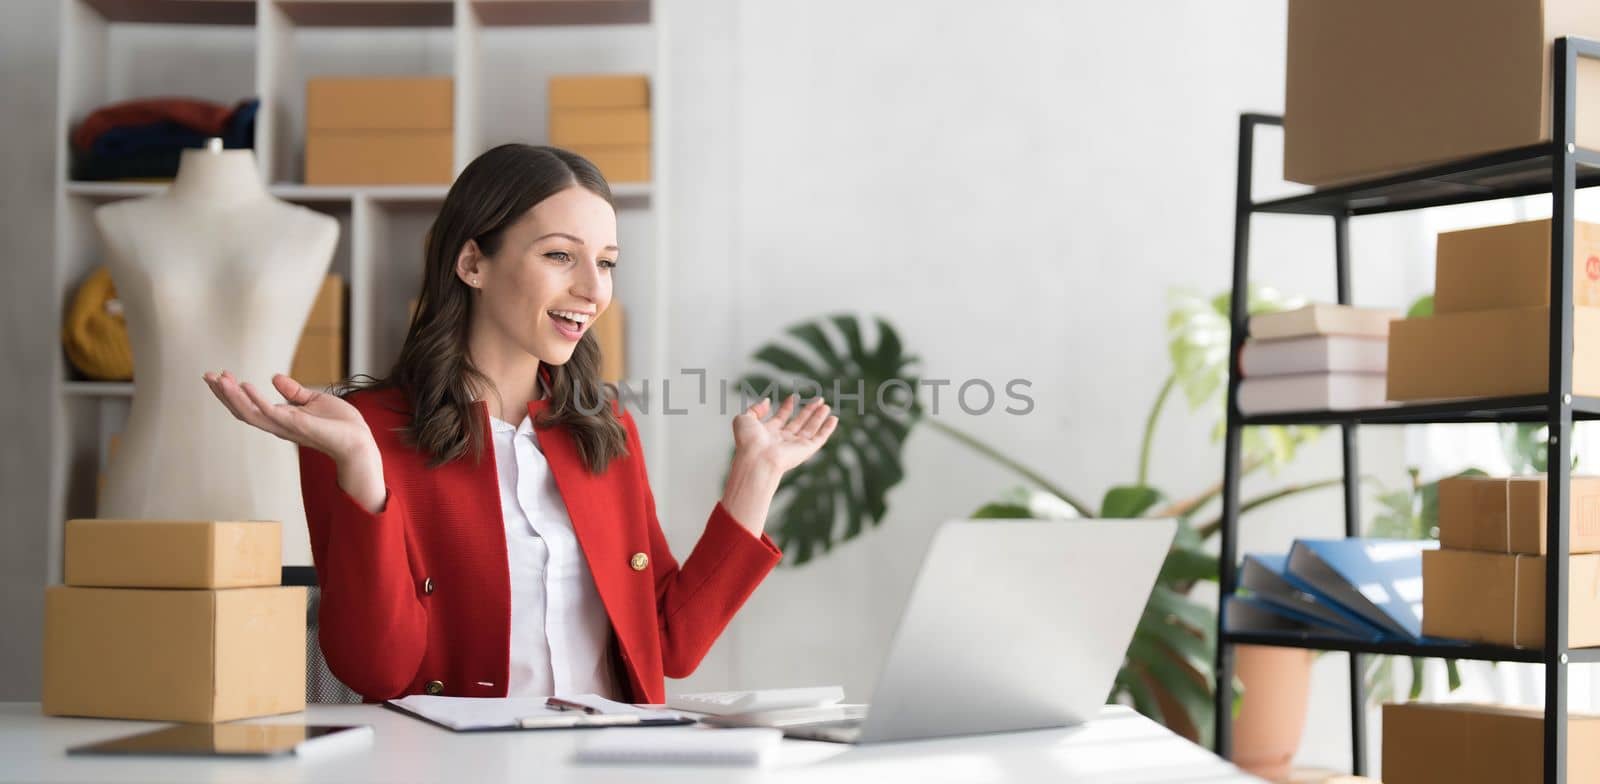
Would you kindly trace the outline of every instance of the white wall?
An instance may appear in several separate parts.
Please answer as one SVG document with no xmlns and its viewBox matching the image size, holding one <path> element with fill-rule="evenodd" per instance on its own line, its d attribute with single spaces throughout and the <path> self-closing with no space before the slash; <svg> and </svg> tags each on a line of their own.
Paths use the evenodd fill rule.
<svg viewBox="0 0 1600 784">
<path fill-rule="evenodd" d="M 677 186 L 670 214 L 670 367 L 709 367 L 712 377 L 736 378 L 750 352 L 792 323 L 841 310 L 884 315 L 896 326 L 928 377 L 1030 378 L 1037 409 L 1030 415 L 968 417 L 946 403 L 942 418 L 1012 453 L 1094 503 L 1108 486 L 1133 480 L 1140 423 L 1166 371 L 1164 316 L 1170 286 L 1216 293 L 1229 285 L 1237 118 L 1240 110 L 1282 111 L 1285 5 L 1279 0 L 1252 2 L 1002 2 L 668 2 L 666 54 L 672 99 L 670 161 Z M 782 568 L 763 585 L 699 673 L 675 689 L 843 683 L 851 700 L 867 700 L 905 594 L 936 521 L 966 514 L 1018 480 L 931 430 L 918 429 L 906 446 L 908 479 L 890 494 L 890 514 L 881 527 L 801 568 Z M 727 418 L 712 406 L 669 420 L 672 487 L 656 487 L 673 542 L 686 551 L 717 495 L 728 443 Z M 1310 296 L 1333 297 L 1331 226 L 1325 219 L 1258 218 L 1254 279 Z M 1408 220 L 1372 218 L 1354 224 L 1355 294 L 1363 303 L 1404 305 L 1414 292 L 1405 271 L 1427 260 L 1397 257 L 1416 230 Z M 1162 422 L 1152 477 L 1173 492 L 1192 492 L 1221 476 L 1220 448 L 1210 440 L 1211 413 L 1190 415 L 1180 404 Z M 1304 761 L 1338 766 L 1349 764 L 1343 658 L 1327 655 L 1320 668 Z M 1295 535 L 1341 531 L 1339 496 L 1328 493 L 1260 514 L 1248 522 L 1240 549 L 1283 549 Z M 1362 435 L 1365 469 L 1394 482 L 1403 475 L 1399 432 L 1375 430 Z M 1292 471 L 1249 487 L 1337 474 L 1337 437 L 1330 433 Z M 1271 143 L 1260 165 L 1276 169 Z"/>
</svg>

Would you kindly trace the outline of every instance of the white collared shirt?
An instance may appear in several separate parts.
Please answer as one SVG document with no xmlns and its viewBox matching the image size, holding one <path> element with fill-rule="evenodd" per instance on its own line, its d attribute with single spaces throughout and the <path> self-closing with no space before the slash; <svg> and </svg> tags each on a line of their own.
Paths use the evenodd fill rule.
<svg viewBox="0 0 1600 784">
<path fill-rule="evenodd" d="M 615 684 L 608 653 L 612 629 L 549 465 L 540 449 L 530 416 L 517 427 L 490 416 L 506 535 L 511 594 L 510 655 L 508 697 L 531 697 L 593 693 L 610 698 L 625 699 Z"/>
</svg>

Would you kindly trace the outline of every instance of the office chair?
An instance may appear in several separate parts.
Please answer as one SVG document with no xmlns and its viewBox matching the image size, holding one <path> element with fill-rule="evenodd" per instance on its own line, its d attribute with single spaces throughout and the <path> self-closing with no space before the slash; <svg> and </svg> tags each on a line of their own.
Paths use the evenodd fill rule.
<svg viewBox="0 0 1600 784">
<path fill-rule="evenodd" d="M 281 584 L 307 586 L 306 649 L 306 691 L 305 698 L 307 703 L 340 704 L 362 703 L 362 698 L 332 674 L 321 651 L 318 637 L 320 593 L 314 567 L 306 566 L 284 566 Z"/>
</svg>

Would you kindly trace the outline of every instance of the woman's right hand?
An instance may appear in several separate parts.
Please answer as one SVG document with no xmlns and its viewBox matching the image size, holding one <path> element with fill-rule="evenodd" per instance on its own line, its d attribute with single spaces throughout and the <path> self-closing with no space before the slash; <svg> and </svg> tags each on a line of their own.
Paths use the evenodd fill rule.
<svg viewBox="0 0 1600 784">
<path fill-rule="evenodd" d="M 236 418 L 245 423 L 298 445 L 314 449 L 330 457 L 337 464 L 340 486 L 360 504 L 375 513 L 383 507 L 386 497 L 380 454 L 370 430 L 360 412 L 348 402 L 338 396 L 306 388 L 285 374 L 273 375 L 272 384 L 288 403 L 273 403 L 249 382 L 241 383 L 227 370 L 220 373 L 205 373 L 204 378 L 213 393 Z"/>
</svg>

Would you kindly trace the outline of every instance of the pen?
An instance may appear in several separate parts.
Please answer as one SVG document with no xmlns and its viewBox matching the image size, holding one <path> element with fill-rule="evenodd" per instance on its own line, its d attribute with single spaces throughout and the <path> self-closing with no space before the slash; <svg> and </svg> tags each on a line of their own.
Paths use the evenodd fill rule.
<svg viewBox="0 0 1600 784">
<path fill-rule="evenodd" d="M 598 714 L 602 712 L 599 709 L 585 704 L 553 696 L 547 699 L 546 707 L 553 708 L 557 710 L 578 710 L 588 714 Z"/>
</svg>

